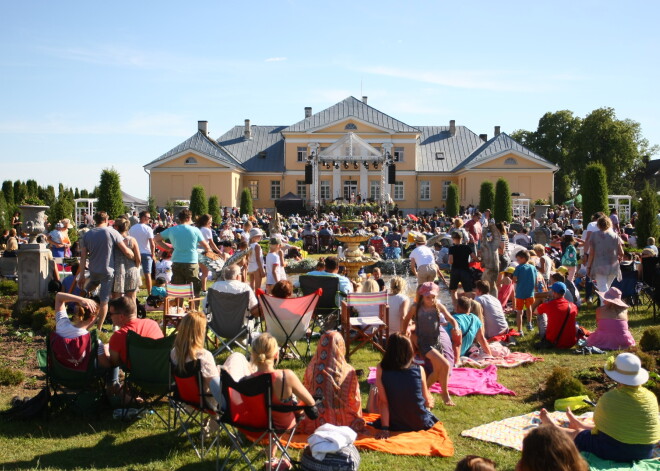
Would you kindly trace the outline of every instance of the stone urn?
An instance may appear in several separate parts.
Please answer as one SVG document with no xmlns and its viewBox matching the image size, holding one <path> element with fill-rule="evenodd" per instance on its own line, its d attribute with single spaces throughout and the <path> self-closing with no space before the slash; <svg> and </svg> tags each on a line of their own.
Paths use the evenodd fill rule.
<svg viewBox="0 0 660 471">
<path fill-rule="evenodd" d="M 173 220 L 178 221 L 178 216 L 180 212 L 184 210 L 189 209 L 189 206 L 179 205 L 175 205 L 173 208 L 173 212 L 172 216 Z"/>
<path fill-rule="evenodd" d="M 551 206 L 549 205 L 536 205 L 535 203 L 534 207 L 535 209 L 534 218 L 540 221 L 542 221 L 547 220 L 548 214 L 548 210 L 549 210 Z"/>
<path fill-rule="evenodd" d="M 49 209 L 49 206 L 35 205 L 20 205 L 19 208 L 21 211 L 21 216 L 23 220 L 22 227 L 22 231 L 29 234 L 29 242 L 34 243 L 37 236 L 45 232 L 45 224 L 46 220 L 45 211 Z"/>
</svg>

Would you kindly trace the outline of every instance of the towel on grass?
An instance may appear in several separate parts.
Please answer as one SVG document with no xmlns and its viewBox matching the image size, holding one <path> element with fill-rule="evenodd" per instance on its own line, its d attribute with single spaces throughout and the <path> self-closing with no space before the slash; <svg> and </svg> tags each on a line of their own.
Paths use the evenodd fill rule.
<svg viewBox="0 0 660 471">
<path fill-rule="evenodd" d="M 396 455 L 421 456 L 439 456 L 443 457 L 454 456 L 454 446 L 445 429 L 442 422 L 437 422 L 433 427 L 427 430 L 415 432 L 391 432 L 391 436 L 383 441 L 375 438 L 377 431 L 373 426 L 366 426 L 365 431 L 358 434 L 354 444 L 359 449 L 376 451 Z M 293 436 L 290 446 L 297 449 L 303 449 L 307 444 L 307 435 L 300 433 Z M 364 414 L 363 418 L 370 424 L 379 418 L 380 414 Z"/>
<path fill-rule="evenodd" d="M 481 368 L 486 367 L 490 365 L 494 365 L 498 367 L 511 368 L 539 361 L 543 361 L 543 359 L 526 352 L 509 352 L 504 356 L 491 357 L 479 352 L 471 353 L 469 357 L 461 357 L 461 364 Z"/>
<path fill-rule="evenodd" d="M 656 459 L 643 460 L 632 463 L 621 463 L 608 460 L 604 460 L 591 453 L 584 452 L 582 454 L 589 464 L 591 471 L 647 471 L 660 470 L 660 460 Z"/>
<path fill-rule="evenodd" d="M 515 393 L 497 382 L 497 366 L 491 365 L 483 369 L 465 368 L 454 368 L 449 379 L 448 387 L 450 395 L 459 396 L 463 396 L 475 394 L 480 395 L 495 395 L 499 394 L 508 395 L 515 395 Z M 375 383 L 376 377 L 376 367 L 370 367 L 370 372 L 367 380 L 371 384 Z M 429 387 L 431 393 L 440 393 L 442 390 L 438 382 Z"/>
</svg>

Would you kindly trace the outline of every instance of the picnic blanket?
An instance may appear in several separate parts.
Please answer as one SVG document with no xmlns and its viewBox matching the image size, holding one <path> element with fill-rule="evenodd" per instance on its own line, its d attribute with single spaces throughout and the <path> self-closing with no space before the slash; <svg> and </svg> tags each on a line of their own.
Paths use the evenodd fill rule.
<svg viewBox="0 0 660 471">
<path fill-rule="evenodd" d="M 497 382 L 497 366 L 491 365 L 483 369 L 465 368 L 454 368 L 449 379 L 448 387 L 450 395 L 459 396 L 464 396 L 473 394 L 484 395 L 515 395 L 515 393 Z M 368 382 L 372 385 L 376 380 L 376 367 L 370 367 Z M 443 390 L 437 382 L 429 387 L 429 391 L 433 393 L 439 393 Z"/>
<path fill-rule="evenodd" d="M 523 415 L 512 417 L 478 426 L 474 428 L 461 432 L 461 436 L 474 438 L 480 440 L 495 443 L 502 446 L 511 448 L 521 451 L 523 439 L 528 432 L 540 424 L 539 412 L 537 411 Z M 550 415 L 560 426 L 567 427 L 568 421 L 565 412 L 551 412 Z M 593 412 L 587 412 L 579 417 L 587 422 L 592 421 Z"/>
<path fill-rule="evenodd" d="M 591 471 L 645 471 L 660 470 L 660 460 L 656 459 L 643 460 L 632 463 L 621 463 L 602 459 L 593 454 L 584 451 L 582 454 L 589 464 Z"/>
<path fill-rule="evenodd" d="M 529 353 L 523 352 L 509 352 L 508 354 L 502 357 L 491 357 L 478 353 L 470 354 L 470 357 L 461 357 L 460 361 L 462 365 L 480 368 L 486 367 L 490 365 L 494 365 L 498 367 L 509 368 L 517 367 L 524 364 L 528 364 L 539 361 L 543 361 L 542 357 L 537 357 Z"/>
<path fill-rule="evenodd" d="M 376 451 L 396 455 L 423 456 L 435 456 L 448 457 L 454 455 L 454 446 L 445 429 L 442 422 L 437 422 L 433 427 L 427 430 L 415 432 L 391 432 L 389 439 L 380 440 L 375 438 L 377 429 L 367 424 L 364 432 L 359 433 L 354 444 L 358 449 Z M 293 436 L 290 446 L 301 450 L 307 446 L 307 434 L 298 433 Z M 379 414 L 366 414 L 362 415 L 367 423 L 372 423 L 379 418 Z"/>
</svg>

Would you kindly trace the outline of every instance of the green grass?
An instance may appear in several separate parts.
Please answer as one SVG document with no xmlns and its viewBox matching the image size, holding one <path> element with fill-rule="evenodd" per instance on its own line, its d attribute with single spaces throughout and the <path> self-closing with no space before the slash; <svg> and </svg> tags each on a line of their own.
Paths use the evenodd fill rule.
<svg viewBox="0 0 660 471">
<path fill-rule="evenodd" d="M 69 469 L 151 470 L 203 470 L 214 469 L 211 458 L 200 463 L 184 437 L 168 432 L 155 416 L 149 416 L 128 426 L 112 419 L 111 411 L 107 410 L 97 419 L 78 418 L 66 413 L 53 416 L 48 422 L 12 423 L 0 422 L 0 467 L 7 470 L 20 469 L 58 470 Z M 455 445 L 455 457 L 445 458 L 406 457 L 363 451 L 361 471 L 373 471 L 385 469 L 426 470 L 453 470 L 457 461 L 467 454 L 486 456 L 496 461 L 500 470 L 513 470 L 519 457 L 517 452 L 484 442 L 461 437 L 460 431 L 485 423 L 536 410 L 544 404 L 539 393 L 545 380 L 554 366 L 564 366 L 576 371 L 603 366 L 606 355 L 579 356 L 567 351 L 556 352 L 545 351 L 539 353 L 545 361 L 522 367 L 499 370 L 499 382 L 516 392 L 517 396 L 478 396 L 455 398 L 457 406 L 453 408 L 445 407 L 438 399 L 434 412 L 443 423 Z M 368 395 L 366 376 L 369 366 L 374 366 L 379 361 L 379 354 L 364 348 L 351 359 L 354 367 L 365 371 L 361 384 L 364 406 Z M 643 310 L 636 314 L 631 314 L 630 324 L 634 337 L 639 340 L 644 329 L 653 324 L 651 311 Z M 0 408 L 6 408 L 12 396 L 20 392 L 16 387 L 1 387 L 0 392 Z M 590 330 L 595 327 L 594 312 L 591 308 L 580 313 L 579 321 Z M 301 377 L 305 367 L 299 362 L 288 361 L 282 366 L 294 369 Z M 529 335 L 520 344 L 521 350 L 532 351 L 533 338 Z M 33 395 L 36 391 L 22 391 Z M 160 409 L 167 411 L 165 404 Z"/>
</svg>

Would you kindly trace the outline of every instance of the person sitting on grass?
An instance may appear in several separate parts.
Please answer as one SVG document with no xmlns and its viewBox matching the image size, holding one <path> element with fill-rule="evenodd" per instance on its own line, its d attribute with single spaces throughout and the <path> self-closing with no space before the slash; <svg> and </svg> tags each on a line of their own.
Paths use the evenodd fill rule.
<svg viewBox="0 0 660 471">
<path fill-rule="evenodd" d="M 453 335 L 452 331 L 453 329 L 451 324 L 446 324 L 445 328 L 452 337 L 453 343 L 454 356 L 455 360 L 467 355 L 468 351 L 475 341 L 477 341 L 486 355 L 493 356 L 483 332 L 483 323 L 476 314 L 472 313 L 472 302 L 467 296 L 461 296 L 457 302 L 457 307 L 454 316 L 453 316 L 459 326 L 460 331 L 458 335 Z"/>
<path fill-rule="evenodd" d="M 509 330 L 509 328 L 503 308 L 499 300 L 490 294 L 491 286 L 488 281 L 480 280 L 476 282 L 476 294 L 475 301 L 481 306 L 483 314 L 484 330 L 485 337 L 489 339 L 498 335 L 506 334 Z"/>
<path fill-rule="evenodd" d="M 417 350 L 424 359 L 430 361 L 432 369 L 429 375 L 429 383 L 434 384 L 437 380 L 442 388 L 442 397 L 445 404 L 449 406 L 455 406 L 448 393 L 448 381 L 451 369 L 458 359 L 454 357 L 452 342 L 447 331 L 442 327 L 449 322 L 453 326 L 452 333 L 454 342 L 460 342 L 460 328 L 458 323 L 443 304 L 438 301 L 439 288 L 434 282 L 426 282 L 418 287 L 415 301 L 403 321 L 401 332 L 407 332 L 410 321 L 414 318 L 415 328 L 413 340 Z"/>
<path fill-rule="evenodd" d="M 543 425 L 531 430 L 523 440 L 523 447 L 521 457 L 514 471 L 589 471 L 589 466 L 580 454 L 574 443 L 557 427 Z"/>
<path fill-rule="evenodd" d="M 377 367 L 376 378 L 376 385 L 378 389 L 378 399 L 381 416 L 373 425 L 378 429 L 376 437 L 380 439 L 389 438 L 389 431 L 418 431 L 430 429 L 438 420 L 430 411 L 434 405 L 433 399 L 428 389 L 425 371 L 423 367 L 413 362 L 414 354 L 412 345 L 409 339 L 400 333 L 395 333 L 389 336 L 386 350 L 382 360 Z"/>
<path fill-rule="evenodd" d="M 618 383 L 618 387 L 607 392 L 601 397 L 596 406 L 593 417 L 594 425 L 587 424 L 579 420 L 569 409 L 567 413 L 570 428 L 561 428 L 551 419 L 546 409 L 541 410 L 540 421 L 571 438 L 579 451 L 592 453 L 602 459 L 623 462 L 651 459 L 655 445 L 660 439 L 660 425 L 658 403 L 656 396 L 643 386 L 649 379 L 649 372 L 642 368 L 640 358 L 631 353 L 622 353 L 615 358 L 609 357 L 604 368 L 605 374 Z"/>
<path fill-rule="evenodd" d="M 627 310 L 628 306 L 621 298 L 622 294 L 620 290 L 616 287 L 612 287 L 606 292 L 596 292 L 604 303 L 596 309 L 596 317 L 597 325 L 596 329 L 587 339 L 587 346 L 593 346 L 605 350 L 618 350 L 627 348 L 635 345 L 635 341 L 629 330 L 628 323 L 628 314 Z"/>
<path fill-rule="evenodd" d="M 403 320 L 408 311 L 410 303 L 410 299 L 405 293 L 407 285 L 405 279 L 399 276 L 393 276 L 390 281 L 390 287 L 388 295 L 389 313 L 389 329 L 390 333 L 398 332 L 402 332 L 402 326 Z"/>
<path fill-rule="evenodd" d="M 528 251 L 521 250 L 515 254 L 518 265 L 513 271 L 513 281 L 515 284 L 515 296 L 516 324 L 520 334 L 524 336 L 523 327 L 523 311 L 527 310 L 527 327 L 530 331 L 534 328 L 531 321 L 532 311 L 532 306 L 534 302 L 534 293 L 538 274 L 534 265 L 528 263 L 530 257 Z"/>
<path fill-rule="evenodd" d="M 577 306 L 567 300 L 564 296 L 566 292 L 566 285 L 561 282 L 556 282 L 551 286 L 552 300 L 541 304 L 538 309 L 538 316 L 539 332 L 542 342 L 544 338 L 546 346 L 552 346 L 556 348 L 571 348 L 577 343 L 577 326 L 576 319 L 578 311 Z"/>
</svg>

